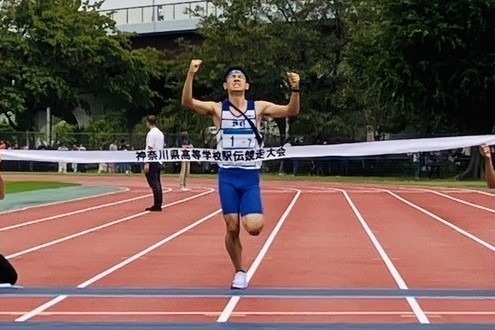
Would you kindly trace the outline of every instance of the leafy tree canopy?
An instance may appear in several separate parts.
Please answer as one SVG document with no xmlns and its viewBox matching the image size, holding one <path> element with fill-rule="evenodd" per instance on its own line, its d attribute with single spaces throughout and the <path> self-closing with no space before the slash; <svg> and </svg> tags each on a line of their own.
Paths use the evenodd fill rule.
<svg viewBox="0 0 495 330">
<path fill-rule="evenodd" d="M 132 50 L 128 37 L 115 30 L 115 22 L 108 17 L 96 12 L 102 2 L 91 4 L 77 0 L 4 0 L 0 8 L 0 57 L 3 63 L 0 69 L 0 111 L 5 114 L 15 115 L 15 121 L 10 124 L 20 131 L 33 128 L 33 114 L 48 107 L 52 109 L 53 114 L 74 123 L 74 119 L 70 113 L 76 106 L 90 110 L 84 96 L 89 94 L 103 99 L 108 109 L 124 111 L 130 114 L 144 111 L 153 106 L 153 99 L 159 95 L 150 88 L 150 81 L 159 77 L 161 73 L 159 69 L 160 52 L 150 49 Z"/>
<path fill-rule="evenodd" d="M 297 119 L 292 120 L 291 130 L 292 134 L 317 135 L 331 134 L 333 131 L 350 137 L 353 127 L 344 117 L 352 116 L 351 112 L 357 111 L 356 102 L 351 101 L 355 96 L 353 91 L 340 92 L 349 82 L 348 71 L 340 69 L 345 46 L 349 39 L 343 23 L 343 18 L 349 11 L 344 1 L 288 1 L 276 0 L 266 1 L 244 0 L 235 1 L 215 0 L 211 2 L 217 7 L 218 16 L 204 14 L 200 8 L 196 9 L 195 14 L 201 17 L 199 32 L 204 41 L 199 45 L 182 43 L 183 52 L 173 58 L 169 78 L 170 86 L 175 86 L 176 96 L 180 93 L 187 69 L 191 58 L 200 58 L 204 61 L 194 86 L 195 96 L 204 99 L 221 100 L 226 97 L 222 86 L 224 71 L 231 65 L 241 65 L 246 69 L 252 81 L 248 97 L 267 100 L 279 103 L 288 103 L 289 89 L 287 79 L 287 71 L 294 71 L 300 74 L 302 85 L 302 100 L 301 111 Z M 280 124 L 283 132 L 283 120 Z"/>
</svg>

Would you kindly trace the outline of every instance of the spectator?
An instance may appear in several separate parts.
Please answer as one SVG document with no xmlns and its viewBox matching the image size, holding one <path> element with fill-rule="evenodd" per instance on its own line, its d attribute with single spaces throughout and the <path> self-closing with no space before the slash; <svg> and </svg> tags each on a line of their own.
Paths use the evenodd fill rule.
<svg viewBox="0 0 495 330">
<path fill-rule="evenodd" d="M 65 162 L 59 162 L 58 165 L 58 172 L 61 173 L 67 173 L 67 163 Z M 62 143 L 58 148 L 59 151 L 67 151 L 69 150 L 68 147 L 64 146 L 66 145 Z"/>
<path fill-rule="evenodd" d="M 164 6 L 160 5 L 158 6 L 157 7 L 157 11 L 158 21 L 163 21 L 164 19 L 164 14 L 163 7 Z"/>
<path fill-rule="evenodd" d="M 180 176 L 179 177 L 180 183 L 180 187 L 181 191 L 189 191 L 190 189 L 186 187 L 187 183 L 187 180 L 190 174 L 190 162 L 184 160 L 181 164 Z M 192 146 L 190 139 L 189 141 L 188 133 L 186 128 L 182 128 L 181 131 L 178 142 L 178 147 L 181 148 L 193 148 L 193 144 Z"/>
</svg>

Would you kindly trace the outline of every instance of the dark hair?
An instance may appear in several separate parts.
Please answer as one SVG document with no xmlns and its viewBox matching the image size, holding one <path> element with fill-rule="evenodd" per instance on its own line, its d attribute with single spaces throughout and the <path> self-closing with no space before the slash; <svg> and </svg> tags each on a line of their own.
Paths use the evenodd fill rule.
<svg viewBox="0 0 495 330">
<path fill-rule="evenodd" d="M 231 66 L 233 67 L 229 67 L 225 73 L 224 78 L 225 82 L 226 81 L 230 72 L 234 70 L 238 70 L 242 72 L 245 76 L 246 78 L 246 82 L 250 83 L 250 81 L 249 77 L 246 72 L 246 71 L 243 67 L 239 66 Z"/>
<path fill-rule="evenodd" d="M 147 122 L 148 124 L 152 125 L 156 125 L 157 120 L 155 116 L 154 115 L 150 115 L 149 117 L 148 115 Z"/>
</svg>

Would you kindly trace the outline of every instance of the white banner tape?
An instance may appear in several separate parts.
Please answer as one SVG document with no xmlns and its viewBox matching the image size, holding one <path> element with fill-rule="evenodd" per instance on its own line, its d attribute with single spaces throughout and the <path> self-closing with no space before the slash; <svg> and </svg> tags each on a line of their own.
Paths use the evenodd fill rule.
<svg viewBox="0 0 495 330">
<path fill-rule="evenodd" d="M 495 135 L 469 136 L 394 140 L 348 143 L 332 145 L 313 145 L 264 148 L 256 151 L 247 151 L 243 150 L 220 152 L 214 149 L 194 148 L 189 149 L 175 148 L 168 148 L 156 151 L 139 150 L 135 151 L 110 151 L 106 150 L 90 151 L 27 150 L 0 150 L 0 157 L 4 160 L 80 163 L 86 164 L 95 163 L 130 163 L 194 161 L 199 162 L 244 161 L 257 160 L 265 161 L 288 158 L 309 158 L 337 156 L 342 157 L 352 157 L 410 153 L 449 150 L 474 146 L 478 146 L 484 143 L 491 145 L 495 145 Z"/>
</svg>

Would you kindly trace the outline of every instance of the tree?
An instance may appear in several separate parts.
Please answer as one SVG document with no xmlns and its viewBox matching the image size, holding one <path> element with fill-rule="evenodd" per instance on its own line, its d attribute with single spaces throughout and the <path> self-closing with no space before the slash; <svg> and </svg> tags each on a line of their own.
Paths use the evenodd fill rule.
<svg viewBox="0 0 495 330">
<path fill-rule="evenodd" d="M 361 7 L 357 7 L 359 12 L 366 17 L 370 12 L 375 16 L 365 22 L 369 24 L 366 28 L 362 28 L 353 41 L 355 65 L 361 60 L 364 65 L 360 69 L 369 89 L 381 100 L 381 104 L 392 105 L 398 115 L 405 119 L 415 128 L 428 135 L 446 133 L 480 134 L 491 132 L 495 119 L 495 113 L 492 108 L 495 100 L 495 74 L 493 68 L 495 64 L 495 2 L 489 0 L 483 1 L 460 1 L 448 2 L 409 0 L 383 0 L 378 2 L 360 1 Z"/>
<path fill-rule="evenodd" d="M 71 125 L 64 121 L 59 122 L 53 126 L 53 132 L 55 139 L 55 143 L 60 146 L 65 146 L 70 149 L 71 149 L 72 145 L 76 142 L 76 139 L 74 135 L 75 131 L 75 129 L 74 125 Z"/>
<path fill-rule="evenodd" d="M 92 118 L 86 130 L 89 135 L 89 148 L 94 149 L 98 149 L 102 148 L 107 149 L 111 143 L 118 143 L 121 137 L 117 136 L 122 132 L 122 128 L 125 127 L 125 115 L 121 113 L 107 113 L 107 114 L 100 116 Z"/>
<path fill-rule="evenodd" d="M 362 87 L 375 103 L 377 108 L 370 107 L 372 116 L 377 120 L 382 115 L 400 125 L 386 128 L 404 129 L 407 125 L 426 136 L 442 134 L 486 134 L 492 132 L 495 121 L 493 106 L 495 99 L 495 21 L 495 2 L 490 0 L 444 2 L 440 1 L 398 0 L 384 0 L 380 1 L 354 1 L 358 19 L 354 23 L 356 28 L 350 54 L 354 70 L 362 83 Z M 457 178 L 479 178 L 482 173 L 479 152 L 473 147 L 471 161 L 466 171 Z"/>
<path fill-rule="evenodd" d="M 454 128 L 463 133 L 479 134 L 491 132 L 495 118 L 493 107 L 495 99 L 495 74 L 493 70 L 495 63 L 495 23 L 493 19 L 495 12 L 495 1 L 432 2 L 406 1 L 400 3 L 390 1 L 387 12 L 391 19 L 389 33 L 392 49 L 397 50 L 402 48 L 393 62 L 404 77 L 403 84 L 399 90 L 407 103 L 411 104 L 422 118 L 433 119 L 430 113 L 435 114 L 445 126 Z M 424 125 L 431 131 L 436 130 L 435 123 L 428 122 Z"/>
<path fill-rule="evenodd" d="M 345 30 L 343 17 L 349 13 L 345 1 L 334 1 L 318 0 L 309 2 L 276 0 L 266 1 L 244 0 L 235 1 L 215 0 L 213 2 L 221 16 L 205 16 L 200 7 L 195 10 L 195 14 L 201 18 L 199 33 L 204 41 L 199 45 L 182 44 L 184 51 L 172 60 L 176 63 L 173 81 L 177 83 L 177 94 L 179 94 L 189 61 L 193 57 L 198 57 L 204 60 L 194 91 L 200 98 L 220 100 L 226 97 L 222 89 L 223 75 L 229 65 L 243 65 L 253 81 L 248 96 L 283 103 L 288 101 L 289 88 L 287 84 L 286 72 L 290 70 L 298 72 L 301 76 L 303 89 L 302 110 L 297 118 L 292 120 L 293 133 L 311 136 L 328 134 L 334 131 L 351 131 L 346 121 L 338 118 L 347 116 L 349 111 L 361 110 L 342 106 L 353 103 L 338 99 L 351 94 L 336 95 L 337 91 L 348 83 L 347 71 L 339 69 L 348 36 Z M 278 121 L 282 132 L 285 121 Z"/>
<path fill-rule="evenodd" d="M 96 11 L 101 5 L 100 1 L 91 6 L 89 2 L 53 0 L 4 0 L 0 9 L 0 56 L 6 64 L 1 68 L 0 91 L 0 111 L 5 114 L 9 111 L 15 114 L 16 123 L 10 120 L 10 124 L 19 130 L 31 129 L 33 125 L 33 113 L 51 107 L 53 114 L 74 123 L 71 111 L 77 106 L 89 111 L 89 104 L 84 101 L 84 93 L 104 98 L 107 108 L 132 114 L 138 112 L 143 113 L 153 106 L 153 98 L 157 98 L 157 93 L 150 88 L 150 81 L 159 77 L 158 63 L 160 59 L 160 53 L 152 49 L 132 50 L 128 36 L 116 30 L 114 21 Z"/>
<path fill-rule="evenodd" d="M 400 74 L 396 72 L 390 63 L 391 53 L 384 39 L 385 31 L 388 27 L 389 22 L 383 13 L 383 2 L 371 1 L 357 1 L 351 1 L 353 10 L 346 21 L 351 39 L 344 56 L 350 71 L 351 82 L 354 92 L 358 94 L 357 100 L 363 109 L 362 115 L 367 127 L 372 130 L 375 140 L 382 140 L 386 133 L 398 133 L 406 128 L 411 118 L 410 114 L 402 108 L 400 99 L 396 97 L 397 86 L 400 82 Z"/>
</svg>

